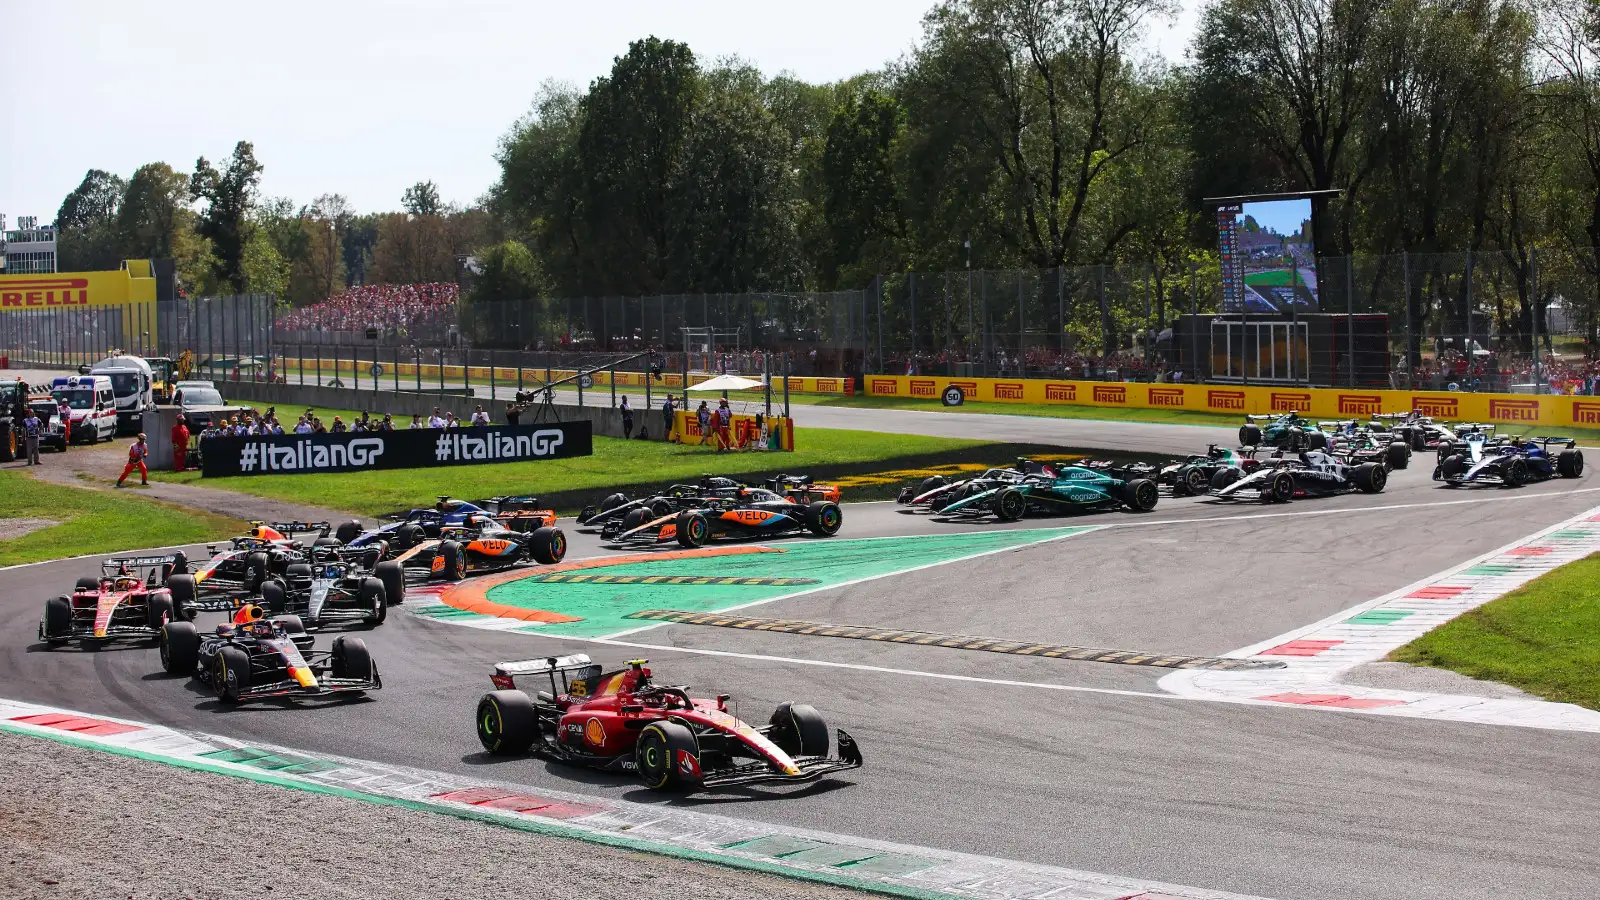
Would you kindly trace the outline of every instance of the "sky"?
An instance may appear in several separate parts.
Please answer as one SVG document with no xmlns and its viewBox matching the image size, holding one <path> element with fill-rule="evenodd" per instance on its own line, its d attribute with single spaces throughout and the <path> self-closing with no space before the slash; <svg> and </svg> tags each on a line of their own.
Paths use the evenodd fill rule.
<svg viewBox="0 0 1600 900">
<path fill-rule="evenodd" d="M 1263 231 L 1287 237 L 1299 234 L 1303 223 L 1311 218 L 1311 199 L 1287 200 L 1246 203 L 1241 214 L 1252 216 Z"/>
<path fill-rule="evenodd" d="M 0 209 L 11 226 L 21 214 L 52 222 L 62 200 L 92 167 L 128 176 L 143 163 L 161 161 L 187 172 L 201 155 L 217 163 L 242 139 L 251 141 L 263 166 L 262 193 L 302 204 L 323 193 L 342 193 L 362 212 L 397 209 L 407 185 L 434 180 L 445 200 L 468 204 L 481 197 L 499 174 L 493 155 L 499 139 L 528 108 L 541 83 L 552 79 L 582 86 L 606 72 L 631 41 L 651 34 L 686 42 L 703 61 L 736 54 L 770 76 L 785 71 L 811 82 L 832 81 L 882 66 L 912 49 L 932 0 L 717 0 L 564 2 L 459 0 L 275 0 L 269 3 L 97 0 L 60 0 L 22 5 L 22 0 L 0 0 L 6 24 L 6 76 L 0 102 Z M 1147 38 L 1150 50 L 1181 61 L 1201 0 L 1187 0 L 1175 24 L 1154 23 Z"/>
</svg>

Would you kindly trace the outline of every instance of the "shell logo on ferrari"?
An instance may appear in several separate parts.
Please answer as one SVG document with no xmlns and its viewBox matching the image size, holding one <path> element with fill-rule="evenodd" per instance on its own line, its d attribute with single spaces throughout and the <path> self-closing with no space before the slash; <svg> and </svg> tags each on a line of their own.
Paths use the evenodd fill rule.
<svg viewBox="0 0 1600 900">
<path fill-rule="evenodd" d="M 586 741 L 595 746 L 604 746 L 606 739 L 606 734 L 603 724 L 598 718 L 590 717 L 584 727 L 584 736 Z"/>
</svg>

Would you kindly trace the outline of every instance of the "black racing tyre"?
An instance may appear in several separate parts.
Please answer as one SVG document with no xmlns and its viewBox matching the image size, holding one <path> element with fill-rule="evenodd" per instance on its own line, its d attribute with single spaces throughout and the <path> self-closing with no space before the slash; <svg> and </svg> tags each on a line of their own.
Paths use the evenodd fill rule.
<svg viewBox="0 0 1600 900">
<path fill-rule="evenodd" d="M 272 621 L 277 624 L 290 636 L 307 633 L 303 621 L 297 614 L 286 614 L 272 617 Z"/>
<path fill-rule="evenodd" d="M 171 675 L 189 675 L 193 673 L 198 663 L 201 640 L 197 629 L 192 623 L 184 621 L 172 621 L 163 626 L 158 637 L 160 658 L 163 670 Z"/>
<path fill-rule="evenodd" d="M 687 511 L 679 514 L 676 521 L 676 538 L 678 543 L 685 548 L 695 548 L 703 546 L 709 538 L 709 525 L 704 515 L 697 511 Z"/>
<path fill-rule="evenodd" d="M 1129 509 L 1140 512 L 1147 512 L 1155 508 L 1159 499 L 1159 491 L 1155 483 L 1147 479 L 1135 479 L 1127 483 L 1125 503 Z"/>
<path fill-rule="evenodd" d="M 1559 476 L 1565 478 L 1576 478 L 1582 475 L 1584 463 L 1582 452 L 1575 449 L 1564 449 L 1558 455 L 1556 461 L 1556 471 Z"/>
<path fill-rule="evenodd" d="M 265 582 L 261 585 L 260 592 L 263 607 L 269 614 L 276 615 L 285 613 L 287 609 L 287 591 L 285 585 L 280 581 L 273 579 Z"/>
<path fill-rule="evenodd" d="M 326 547 L 336 547 L 341 546 L 343 542 L 334 537 L 317 537 L 312 541 L 312 546 L 317 548 Z"/>
<path fill-rule="evenodd" d="M 362 580 L 358 590 L 358 596 L 363 607 L 371 612 L 366 621 L 374 626 L 383 624 L 386 619 L 388 603 L 385 594 L 385 585 L 375 577 L 367 577 Z"/>
<path fill-rule="evenodd" d="M 70 598 L 63 596 L 56 596 L 46 601 L 43 623 L 46 642 L 53 644 L 64 642 L 72 634 L 73 612 Z"/>
<path fill-rule="evenodd" d="M 246 559 L 246 572 L 244 584 L 246 590 L 250 592 L 256 592 L 268 576 L 269 568 L 269 558 L 265 552 L 255 552 L 248 555 Z"/>
<path fill-rule="evenodd" d="M 1425 452 L 1427 449 L 1427 437 L 1422 428 L 1414 428 L 1408 429 L 1409 435 L 1409 442 L 1414 452 Z"/>
<path fill-rule="evenodd" d="M 171 597 L 164 594 L 156 594 L 149 597 L 147 609 L 148 623 L 151 628 L 158 631 L 168 622 L 177 620 L 175 609 Z"/>
<path fill-rule="evenodd" d="M 637 507 L 624 514 L 621 525 L 621 529 L 624 533 L 640 527 L 652 521 L 651 511 L 643 507 Z"/>
<path fill-rule="evenodd" d="M 442 533 L 442 524 L 440 520 L 436 519 L 431 519 L 424 522 L 419 526 L 423 533 L 425 539 L 436 539 L 440 537 Z"/>
<path fill-rule="evenodd" d="M 1210 490 L 1219 491 L 1239 480 L 1241 474 L 1238 469 L 1230 467 L 1219 468 L 1213 475 L 1210 482 Z"/>
<path fill-rule="evenodd" d="M 1281 471 L 1274 474 L 1269 483 L 1268 498 L 1274 502 L 1290 502 L 1293 498 L 1295 490 L 1294 478 L 1288 471 Z"/>
<path fill-rule="evenodd" d="M 661 720 L 649 723 L 641 730 L 635 746 L 635 768 L 644 784 L 650 789 L 664 791 L 696 789 L 700 785 L 699 746 L 695 735 L 685 726 L 673 721 Z"/>
<path fill-rule="evenodd" d="M 1440 472 L 1443 477 L 1461 476 L 1466 474 L 1470 468 L 1467 458 L 1464 454 L 1457 453 L 1446 456 L 1440 463 Z"/>
<path fill-rule="evenodd" d="M 289 579 L 311 579 L 313 575 L 312 565 L 305 563 L 295 563 L 287 566 L 285 572 L 285 577 Z"/>
<path fill-rule="evenodd" d="M 177 616 L 184 620 L 192 621 L 197 614 L 192 605 L 195 599 L 197 586 L 193 575 L 186 574 L 175 574 L 169 578 L 166 585 L 172 598 Z"/>
<path fill-rule="evenodd" d="M 371 681 L 374 674 L 374 668 L 369 651 L 361 637 L 341 636 L 333 640 L 330 664 L 330 671 L 333 677 Z"/>
<path fill-rule="evenodd" d="M 1355 467 L 1352 476 L 1352 480 L 1360 492 L 1376 494 L 1382 491 L 1386 485 L 1387 479 L 1387 472 L 1382 464 L 1374 463 L 1364 463 Z"/>
<path fill-rule="evenodd" d="M 362 523 L 356 520 L 349 520 L 338 525 L 334 535 L 339 544 L 348 544 L 365 532 Z"/>
<path fill-rule="evenodd" d="M 484 695 L 477 706 L 476 727 L 481 746 L 491 755 L 515 755 L 527 752 L 538 737 L 538 720 L 532 701 L 522 690 L 497 690 Z"/>
<path fill-rule="evenodd" d="M 464 549 L 458 541 L 448 540 L 441 543 L 438 549 L 439 556 L 442 560 L 442 568 L 441 577 L 450 581 L 459 581 L 465 578 L 466 572 L 466 561 Z"/>
<path fill-rule="evenodd" d="M 1017 521 L 1025 515 L 1027 508 L 1027 499 L 1017 487 L 1008 486 L 999 490 L 990 501 L 992 510 L 997 519 L 1001 521 Z"/>
<path fill-rule="evenodd" d="M 769 720 L 771 728 L 768 734 L 769 739 L 791 757 L 808 756 L 826 756 L 829 750 L 830 734 L 824 720 L 811 705 L 784 702 L 779 704 Z"/>
<path fill-rule="evenodd" d="M 943 476 L 936 475 L 925 478 L 918 487 L 916 492 L 916 496 L 920 496 L 936 489 L 944 486 L 949 483 L 948 479 Z"/>
<path fill-rule="evenodd" d="M 1194 467 L 1185 472 L 1182 480 L 1191 495 L 1204 495 L 1210 487 L 1211 480 L 1204 468 Z"/>
<path fill-rule="evenodd" d="M 1526 464 L 1523 459 L 1517 458 L 1511 460 L 1504 465 L 1502 482 L 1505 487 L 1520 487 L 1528 481 L 1528 472 Z"/>
<path fill-rule="evenodd" d="M 97 592 L 100 585 L 99 579 L 91 576 L 85 576 L 77 579 L 75 586 L 75 592 Z"/>
<path fill-rule="evenodd" d="M 815 501 L 807 505 L 805 512 L 806 527 L 814 534 L 821 536 L 834 536 L 842 526 L 842 510 L 837 503 L 829 501 Z"/>
<path fill-rule="evenodd" d="M 172 554 L 173 558 L 168 576 L 184 574 L 188 574 L 187 556 L 181 551 L 177 551 Z"/>
<path fill-rule="evenodd" d="M 374 570 L 374 576 L 383 584 L 385 600 L 388 605 L 398 605 L 404 602 L 405 596 L 405 577 L 403 565 L 397 561 L 386 561 L 378 564 Z"/>
<path fill-rule="evenodd" d="M 240 648 L 232 645 L 222 647 L 212 661 L 211 684 L 218 699 L 225 703 L 238 703 L 250 684 L 250 664 L 248 655 Z"/>
<path fill-rule="evenodd" d="M 394 530 L 395 547 L 402 551 L 409 550 L 426 539 L 425 531 L 422 527 L 414 523 L 403 523 Z"/>
<path fill-rule="evenodd" d="M 17 449 L 17 437 L 15 428 L 9 422 L 0 426 L 0 462 L 15 462 Z"/>
<path fill-rule="evenodd" d="M 1390 443 L 1386 449 L 1385 461 L 1390 469 L 1397 470 L 1407 469 L 1412 450 L 1405 442 L 1396 441 Z"/>
<path fill-rule="evenodd" d="M 664 498 L 657 498 L 649 504 L 649 513 L 654 518 L 662 518 L 670 515 L 676 510 L 671 501 Z"/>
<path fill-rule="evenodd" d="M 361 555 L 357 561 L 358 566 L 362 569 L 369 571 L 373 571 L 385 555 L 384 548 L 380 545 L 367 548 Z"/>
<path fill-rule="evenodd" d="M 1305 441 L 1307 449 L 1320 450 L 1325 450 L 1328 445 L 1328 435 L 1320 431 L 1311 431 L 1305 433 Z"/>
<path fill-rule="evenodd" d="M 1287 449 L 1294 450 L 1305 448 L 1308 444 L 1305 430 L 1298 426 L 1290 426 L 1286 431 L 1284 437 L 1280 439 L 1279 446 Z"/>
<path fill-rule="evenodd" d="M 601 502 L 598 509 L 599 513 L 604 513 L 609 511 L 628 502 L 627 495 L 620 493 L 614 493 L 604 498 Z"/>
<path fill-rule="evenodd" d="M 1240 427 L 1239 434 L 1239 444 L 1246 447 L 1259 445 L 1262 438 L 1261 428 L 1253 424 L 1247 424 Z"/>
<path fill-rule="evenodd" d="M 529 552 L 536 561 L 542 564 L 551 565 L 561 562 L 567 551 L 567 540 L 562 530 L 556 527 L 541 527 L 534 530 L 528 542 Z"/>
</svg>

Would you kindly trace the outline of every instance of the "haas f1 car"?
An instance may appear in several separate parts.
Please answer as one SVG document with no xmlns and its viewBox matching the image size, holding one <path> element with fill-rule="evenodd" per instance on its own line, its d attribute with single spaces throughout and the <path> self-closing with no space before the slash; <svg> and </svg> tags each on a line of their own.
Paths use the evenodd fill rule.
<svg viewBox="0 0 1600 900">
<path fill-rule="evenodd" d="M 74 641 L 95 643 L 124 639 L 147 640 L 157 637 L 164 625 L 180 616 L 171 591 L 162 585 L 175 566 L 181 564 L 181 555 L 111 559 L 103 562 L 101 577 L 80 577 L 72 594 L 59 596 L 47 600 L 38 631 L 39 640 L 52 647 Z M 148 573 L 142 578 L 139 571 Z"/>
<path fill-rule="evenodd" d="M 633 509 L 620 521 L 608 522 L 602 530 L 602 539 L 616 545 L 640 544 L 652 546 L 672 542 L 686 548 L 696 548 L 723 537 L 760 539 L 808 532 L 820 537 L 832 537 L 842 526 L 842 511 L 838 503 L 820 500 L 804 503 L 762 488 L 741 488 L 735 495 L 697 500 L 680 511 L 658 516 L 648 508 Z"/>
<path fill-rule="evenodd" d="M 165 672 L 176 675 L 191 675 L 212 689 L 219 700 L 229 704 L 263 698 L 316 698 L 378 690 L 383 684 L 364 642 L 355 637 L 337 636 L 330 651 L 315 651 L 314 641 L 296 615 L 262 618 L 260 608 L 249 604 L 239 609 L 231 623 L 217 626 L 214 633 L 204 635 L 189 621 L 168 622 L 160 631 L 160 656 Z"/>
<path fill-rule="evenodd" d="M 583 654 L 573 656 L 497 664 L 492 679 L 496 689 L 479 700 L 476 727 L 481 744 L 492 755 L 513 755 L 531 752 L 545 758 L 601 770 L 636 774 L 651 790 L 682 791 L 766 782 L 801 783 L 862 766 L 863 759 L 853 739 L 843 730 L 837 731 L 837 757 L 829 757 L 830 733 L 821 716 L 809 705 L 781 703 L 766 726 L 752 726 L 728 712 L 728 695 L 707 699 L 691 697 L 685 688 L 655 684 L 644 660 L 631 660 L 623 670 L 607 673 Z M 515 678 L 549 674 L 550 690 L 531 696 L 515 687 Z"/>
<path fill-rule="evenodd" d="M 1210 496 L 1223 500 L 1258 500 L 1268 502 L 1285 502 L 1295 499 L 1326 496 L 1355 492 L 1378 493 L 1387 485 L 1387 471 L 1381 463 L 1369 462 L 1353 465 L 1324 451 L 1310 450 L 1288 458 L 1279 456 L 1263 462 L 1255 471 L 1242 475 L 1234 470 L 1223 470 L 1214 478 Z"/>
<path fill-rule="evenodd" d="M 1484 433 L 1464 435 L 1465 440 L 1440 451 L 1440 460 L 1432 478 L 1450 487 L 1480 484 L 1491 484 L 1514 487 L 1555 478 L 1576 478 L 1582 476 L 1584 459 L 1574 440 L 1564 437 L 1542 437 L 1525 441 L 1515 440 L 1504 443 L 1491 443 Z M 1552 447 L 1556 445 L 1565 445 L 1553 454 Z"/>
</svg>

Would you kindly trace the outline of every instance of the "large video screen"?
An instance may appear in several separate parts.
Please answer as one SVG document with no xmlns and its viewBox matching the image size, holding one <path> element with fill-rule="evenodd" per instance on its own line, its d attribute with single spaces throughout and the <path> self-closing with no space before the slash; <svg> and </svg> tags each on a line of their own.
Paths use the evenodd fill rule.
<svg viewBox="0 0 1600 900">
<path fill-rule="evenodd" d="M 1297 199 L 1251 202 L 1219 207 L 1218 220 L 1223 280 L 1223 311 L 1273 314 L 1319 312 L 1315 249 L 1313 244 L 1311 199 Z"/>
</svg>

